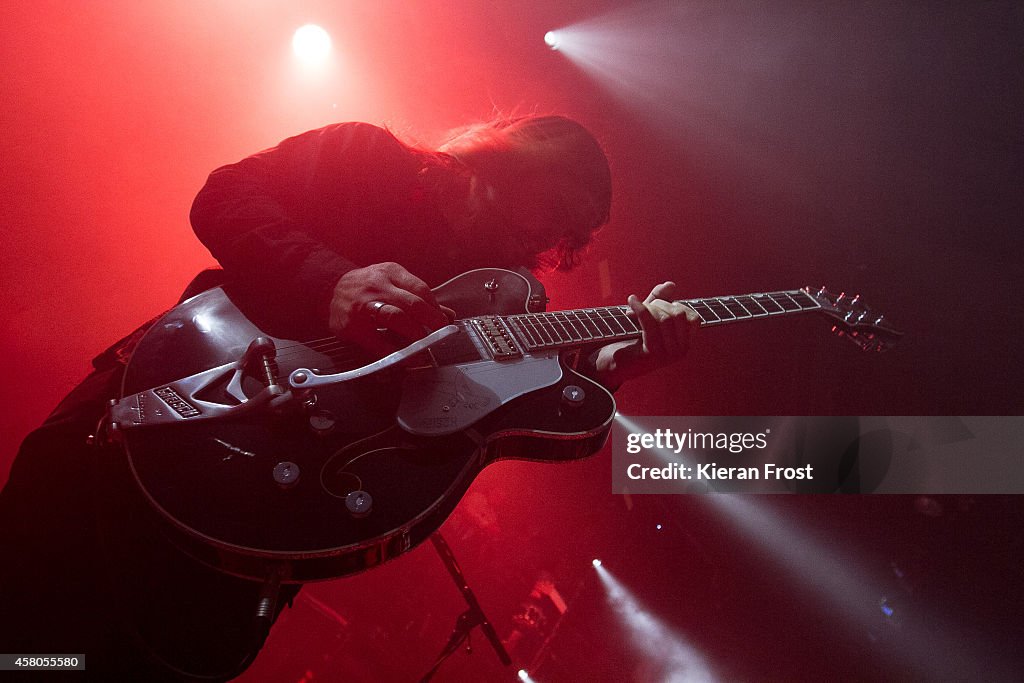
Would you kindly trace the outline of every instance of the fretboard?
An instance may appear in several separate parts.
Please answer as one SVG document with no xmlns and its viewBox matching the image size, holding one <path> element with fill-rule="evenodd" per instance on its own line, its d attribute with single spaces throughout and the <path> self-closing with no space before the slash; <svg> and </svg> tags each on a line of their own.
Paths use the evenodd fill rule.
<svg viewBox="0 0 1024 683">
<path fill-rule="evenodd" d="M 504 320 L 527 351 L 587 345 L 593 342 L 608 342 L 637 338 L 641 335 L 640 327 L 633 317 L 628 306 L 613 306 L 506 316 Z M 685 300 L 680 301 L 694 310 L 699 317 L 701 327 L 803 312 L 819 309 L 819 304 L 801 289 L 766 293 Z"/>
</svg>

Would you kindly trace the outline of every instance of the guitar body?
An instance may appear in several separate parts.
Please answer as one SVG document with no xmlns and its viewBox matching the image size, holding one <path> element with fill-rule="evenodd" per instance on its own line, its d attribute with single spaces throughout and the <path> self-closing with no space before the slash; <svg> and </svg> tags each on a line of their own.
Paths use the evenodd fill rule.
<svg viewBox="0 0 1024 683">
<path fill-rule="evenodd" d="M 228 573 L 260 581 L 275 572 L 286 582 L 305 582 L 337 577 L 370 568 L 417 546 L 442 524 L 483 467 L 503 457 L 559 462 L 591 455 L 605 445 L 616 406 L 608 390 L 569 369 L 558 350 L 537 351 L 512 360 L 495 360 L 465 339 L 473 316 L 523 314 L 531 294 L 528 280 L 508 270 L 483 269 L 464 273 L 434 290 L 439 302 L 456 310 L 464 327 L 425 362 L 412 363 L 295 395 L 283 408 L 254 410 L 221 419 L 188 421 L 124 430 L 121 437 L 135 482 L 173 540 L 197 559 Z M 142 338 L 127 367 L 121 396 L 128 397 L 239 360 L 256 337 L 269 337 L 277 348 L 274 369 L 280 379 L 300 368 L 337 372 L 363 366 L 369 361 L 334 341 L 303 343 L 260 327 L 222 287 L 195 296 L 167 313 Z M 262 389 L 257 372 L 240 380 L 246 396 Z M 216 383 L 202 390 L 220 402 L 229 388 Z"/>
</svg>

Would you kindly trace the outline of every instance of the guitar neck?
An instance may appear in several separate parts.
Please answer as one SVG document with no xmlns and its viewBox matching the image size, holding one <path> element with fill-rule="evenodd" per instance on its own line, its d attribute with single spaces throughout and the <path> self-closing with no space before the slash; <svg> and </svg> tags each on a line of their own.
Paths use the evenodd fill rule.
<svg viewBox="0 0 1024 683">
<path fill-rule="evenodd" d="M 603 343 L 640 338 L 641 331 L 627 306 L 613 306 L 505 316 L 505 320 L 529 351 L 583 346 L 595 342 Z M 701 327 L 799 313 L 820 309 L 820 305 L 802 289 L 764 293 L 684 300 L 678 301 L 690 307 L 697 313 Z"/>
</svg>

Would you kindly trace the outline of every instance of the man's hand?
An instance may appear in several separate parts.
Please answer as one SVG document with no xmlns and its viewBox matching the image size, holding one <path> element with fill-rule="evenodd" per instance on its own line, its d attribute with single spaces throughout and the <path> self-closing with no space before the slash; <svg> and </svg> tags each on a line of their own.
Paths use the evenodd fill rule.
<svg viewBox="0 0 1024 683">
<path fill-rule="evenodd" d="M 642 340 L 615 343 L 601 348 L 598 352 L 596 360 L 597 379 L 607 386 L 615 388 L 624 382 L 679 360 L 688 352 L 691 329 L 699 322 L 699 317 L 693 309 L 671 300 L 676 287 L 674 282 L 665 282 L 654 287 L 642 303 L 636 295 L 630 295 L 628 303 L 642 331 Z"/>
<path fill-rule="evenodd" d="M 331 331 L 340 338 L 353 342 L 375 354 L 385 354 L 395 350 L 376 330 L 388 329 L 410 343 L 448 324 L 455 316 L 454 311 L 438 304 L 428 285 L 398 264 L 387 262 L 349 271 L 338 280 L 330 305 L 329 322 Z"/>
</svg>

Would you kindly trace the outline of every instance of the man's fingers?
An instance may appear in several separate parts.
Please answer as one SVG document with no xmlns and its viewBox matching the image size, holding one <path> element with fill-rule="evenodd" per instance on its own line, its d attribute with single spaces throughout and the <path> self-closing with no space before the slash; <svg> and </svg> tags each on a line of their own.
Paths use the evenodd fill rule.
<svg viewBox="0 0 1024 683">
<path fill-rule="evenodd" d="M 366 332 L 382 328 L 389 329 L 402 338 L 412 341 L 420 339 L 427 333 L 447 325 L 454 316 L 453 311 L 439 307 L 435 297 L 425 282 L 411 274 L 402 265 L 387 262 L 349 271 L 340 278 L 333 292 L 328 322 L 332 331 L 340 337 L 351 339 L 368 348 L 380 346 L 366 336 Z"/>
<path fill-rule="evenodd" d="M 673 281 L 668 281 L 655 286 L 644 301 L 645 304 L 649 304 L 657 299 L 662 299 L 667 301 L 671 301 L 676 289 L 676 285 Z"/>
<path fill-rule="evenodd" d="M 393 264 L 393 267 L 387 271 L 388 279 L 398 288 L 411 293 L 424 301 L 432 307 L 437 308 L 438 304 L 431 289 L 424 281 L 397 264 Z"/>
<path fill-rule="evenodd" d="M 661 299 L 657 299 L 647 304 L 658 322 L 657 331 L 661 338 L 666 354 L 674 357 L 682 354 L 685 350 L 687 340 L 685 334 L 686 330 L 679 330 L 676 324 L 679 320 L 672 318 L 676 306 Z"/>
<path fill-rule="evenodd" d="M 665 353 L 665 346 L 664 341 L 658 333 L 657 328 L 657 322 L 653 314 L 649 308 L 640 301 L 638 297 L 634 295 L 630 295 L 627 301 L 632 311 L 640 324 L 643 335 L 643 339 L 647 352 L 657 355 Z"/>
<path fill-rule="evenodd" d="M 697 324 L 700 319 L 696 312 L 691 308 L 680 303 L 669 302 L 662 300 L 657 300 L 648 305 L 649 307 L 662 312 L 664 319 L 669 321 L 668 325 L 663 324 L 662 327 L 670 328 L 676 343 L 674 351 L 680 355 L 685 354 L 689 346 L 689 340 L 693 325 Z"/>
<path fill-rule="evenodd" d="M 371 322 L 375 328 L 382 328 L 392 331 L 402 338 L 411 342 L 419 339 L 426 335 L 424 327 L 400 307 L 390 304 L 385 304 Z"/>
<path fill-rule="evenodd" d="M 429 303 L 412 292 L 401 290 L 395 290 L 389 298 L 389 302 L 392 303 L 408 316 L 413 323 L 421 328 L 425 328 L 429 330 L 435 330 L 448 324 L 449 320 L 446 314 L 435 304 Z M 424 330 L 419 328 L 417 338 L 422 337 Z M 392 328 L 400 332 L 397 328 Z"/>
<path fill-rule="evenodd" d="M 447 313 L 441 309 L 432 291 L 424 281 L 414 275 L 398 264 L 387 264 L 386 275 L 395 288 L 394 297 L 390 302 L 399 307 L 417 323 L 428 330 L 435 330 L 447 324 L 450 319 Z M 421 329 L 415 338 L 423 336 Z"/>
</svg>

